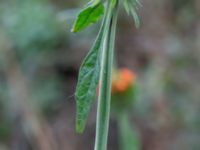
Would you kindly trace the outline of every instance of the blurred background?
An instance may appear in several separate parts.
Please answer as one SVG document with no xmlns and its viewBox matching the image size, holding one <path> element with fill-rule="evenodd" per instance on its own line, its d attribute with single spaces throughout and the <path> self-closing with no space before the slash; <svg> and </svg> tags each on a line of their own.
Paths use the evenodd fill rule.
<svg viewBox="0 0 200 150">
<path fill-rule="evenodd" d="M 95 126 L 96 108 L 95 104 L 90 115 L 86 130 L 82 135 L 75 134 L 75 106 L 74 93 L 77 80 L 78 69 L 83 59 L 90 48 L 97 34 L 99 28 L 99 24 L 95 25 L 88 29 L 76 34 L 70 32 L 71 27 L 80 8 L 89 1 L 83 0 L 0 0 L 0 150 L 89 150 L 93 149 L 95 133 Z M 137 74 L 137 82 L 139 87 L 137 99 L 134 105 L 131 121 L 136 127 L 140 136 L 142 150 L 200 150 L 200 41 L 200 0 L 141 0 L 142 6 L 139 10 L 139 15 L 141 19 L 141 25 L 140 29 L 136 30 L 132 18 L 127 16 L 122 8 L 118 24 L 118 28 L 116 42 L 116 56 L 119 67 L 126 67 L 133 71 Z M 109 138 L 108 150 L 118 150 L 118 144 L 117 131 L 115 122 L 111 118 Z"/>
</svg>

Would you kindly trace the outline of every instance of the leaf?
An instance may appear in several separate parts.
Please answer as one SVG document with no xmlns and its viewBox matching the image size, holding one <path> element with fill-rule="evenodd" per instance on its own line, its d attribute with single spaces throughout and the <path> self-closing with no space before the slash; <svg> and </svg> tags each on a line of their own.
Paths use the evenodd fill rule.
<svg viewBox="0 0 200 150">
<path fill-rule="evenodd" d="M 94 5 L 91 3 L 92 4 L 88 6 L 80 12 L 73 26 L 72 31 L 73 32 L 78 32 L 86 28 L 92 24 L 97 22 L 101 17 L 104 13 L 104 7 L 103 3 L 98 3 Z"/>
<path fill-rule="evenodd" d="M 130 6 L 129 8 L 128 0 L 124 0 L 124 3 L 123 4 L 126 11 L 129 16 L 130 10 Z"/>
<path fill-rule="evenodd" d="M 140 20 L 138 15 L 136 11 L 138 5 L 141 6 L 141 2 L 140 4 L 139 0 L 124 0 L 124 7 L 128 15 L 131 13 L 132 16 L 134 20 L 136 28 L 139 28 L 140 24 Z"/>
<path fill-rule="evenodd" d="M 140 20 L 138 15 L 137 14 L 137 13 L 133 7 L 131 10 L 131 15 L 132 15 L 135 22 L 136 29 L 137 28 L 139 28 L 140 24 Z"/>
<path fill-rule="evenodd" d="M 99 79 L 100 65 L 100 51 L 103 39 L 103 34 L 104 28 L 102 27 L 97 38 L 93 47 L 88 54 L 84 60 L 80 68 L 79 73 L 79 77 L 75 95 L 76 97 L 77 112 L 76 113 L 76 131 L 80 133 L 82 133 L 85 127 L 86 122 L 91 106 L 96 95 L 96 90 Z"/>
</svg>

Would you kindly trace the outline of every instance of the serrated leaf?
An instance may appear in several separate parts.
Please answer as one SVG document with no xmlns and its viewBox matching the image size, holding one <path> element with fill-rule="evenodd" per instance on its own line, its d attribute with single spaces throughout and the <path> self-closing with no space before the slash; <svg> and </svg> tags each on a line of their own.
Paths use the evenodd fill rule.
<svg viewBox="0 0 200 150">
<path fill-rule="evenodd" d="M 96 93 L 96 88 L 99 80 L 100 64 L 100 51 L 103 39 L 103 28 L 102 28 L 99 33 L 94 45 L 84 60 L 80 68 L 79 73 L 79 77 L 75 95 L 76 97 L 76 105 L 77 109 L 76 116 L 76 130 L 78 133 L 82 133 L 85 127 L 85 126 L 90 109 L 94 99 L 95 99 Z"/>
<path fill-rule="evenodd" d="M 72 31 L 73 32 L 78 32 L 86 28 L 92 24 L 96 23 L 101 17 L 104 13 L 104 7 L 103 3 L 99 3 L 94 5 L 92 4 L 88 6 L 80 12 L 73 26 Z"/>
</svg>

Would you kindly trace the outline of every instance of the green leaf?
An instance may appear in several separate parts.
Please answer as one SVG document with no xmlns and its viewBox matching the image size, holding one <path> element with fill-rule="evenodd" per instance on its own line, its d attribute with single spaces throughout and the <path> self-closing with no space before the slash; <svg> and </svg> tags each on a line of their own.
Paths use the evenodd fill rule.
<svg viewBox="0 0 200 150">
<path fill-rule="evenodd" d="M 92 24 L 97 22 L 101 17 L 104 13 L 104 7 L 103 3 L 99 2 L 101 3 L 98 3 L 94 5 L 93 4 L 92 2 L 91 5 L 88 6 L 80 12 L 73 26 L 72 31 L 73 32 L 78 32 L 86 28 Z"/>
<path fill-rule="evenodd" d="M 76 97 L 77 112 L 76 115 L 76 131 L 80 133 L 82 133 L 85 127 L 86 122 L 88 115 L 89 112 L 94 99 L 95 99 L 96 94 L 96 90 L 99 79 L 100 65 L 100 51 L 103 39 L 103 34 L 104 28 L 103 26 L 99 33 L 94 45 L 84 60 L 80 68 L 79 73 L 79 77 L 75 95 Z"/>
<path fill-rule="evenodd" d="M 134 20 L 136 28 L 139 28 L 140 24 L 140 20 L 138 15 L 136 11 L 136 10 L 139 4 L 139 6 L 141 6 L 141 2 L 140 4 L 139 0 L 124 0 L 124 3 L 123 4 L 126 11 L 128 15 L 131 14 Z"/>
<path fill-rule="evenodd" d="M 130 9 L 129 5 L 128 0 L 124 0 L 124 3 L 123 4 L 126 11 L 129 16 L 130 10 Z"/>
<path fill-rule="evenodd" d="M 133 7 L 131 10 L 131 14 L 135 22 L 136 29 L 137 28 L 139 28 L 140 24 L 140 20 L 138 15 L 137 14 L 137 13 Z"/>
</svg>

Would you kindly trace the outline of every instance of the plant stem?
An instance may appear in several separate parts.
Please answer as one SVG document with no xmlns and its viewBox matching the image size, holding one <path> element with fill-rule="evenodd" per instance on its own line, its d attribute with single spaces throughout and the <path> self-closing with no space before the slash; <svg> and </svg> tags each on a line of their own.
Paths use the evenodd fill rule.
<svg viewBox="0 0 200 150">
<path fill-rule="evenodd" d="M 98 102 L 97 118 L 96 133 L 95 146 L 94 150 L 106 150 L 107 148 L 108 129 L 109 127 L 110 106 L 111 96 L 111 90 L 112 70 L 113 62 L 114 50 L 114 46 L 116 29 L 118 10 L 118 0 L 109 0 L 108 2 L 108 6 L 107 8 L 108 10 L 105 16 L 107 18 L 106 22 L 109 22 L 109 30 L 107 34 L 103 44 L 102 53 L 102 57 L 101 55 L 102 60 L 100 76 L 100 90 Z M 107 17 L 111 15 L 113 17 Z"/>
<path fill-rule="evenodd" d="M 128 116 L 129 112 L 127 110 L 124 110 L 117 112 L 116 116 L 119 133 L 119 144 L 120 150 L 140 150 L 141 148 L 140 141 L 138 136 L 136 130 L 133 125 L 130 124 L 129 119 L 129 114 Z"/>
</svg>

